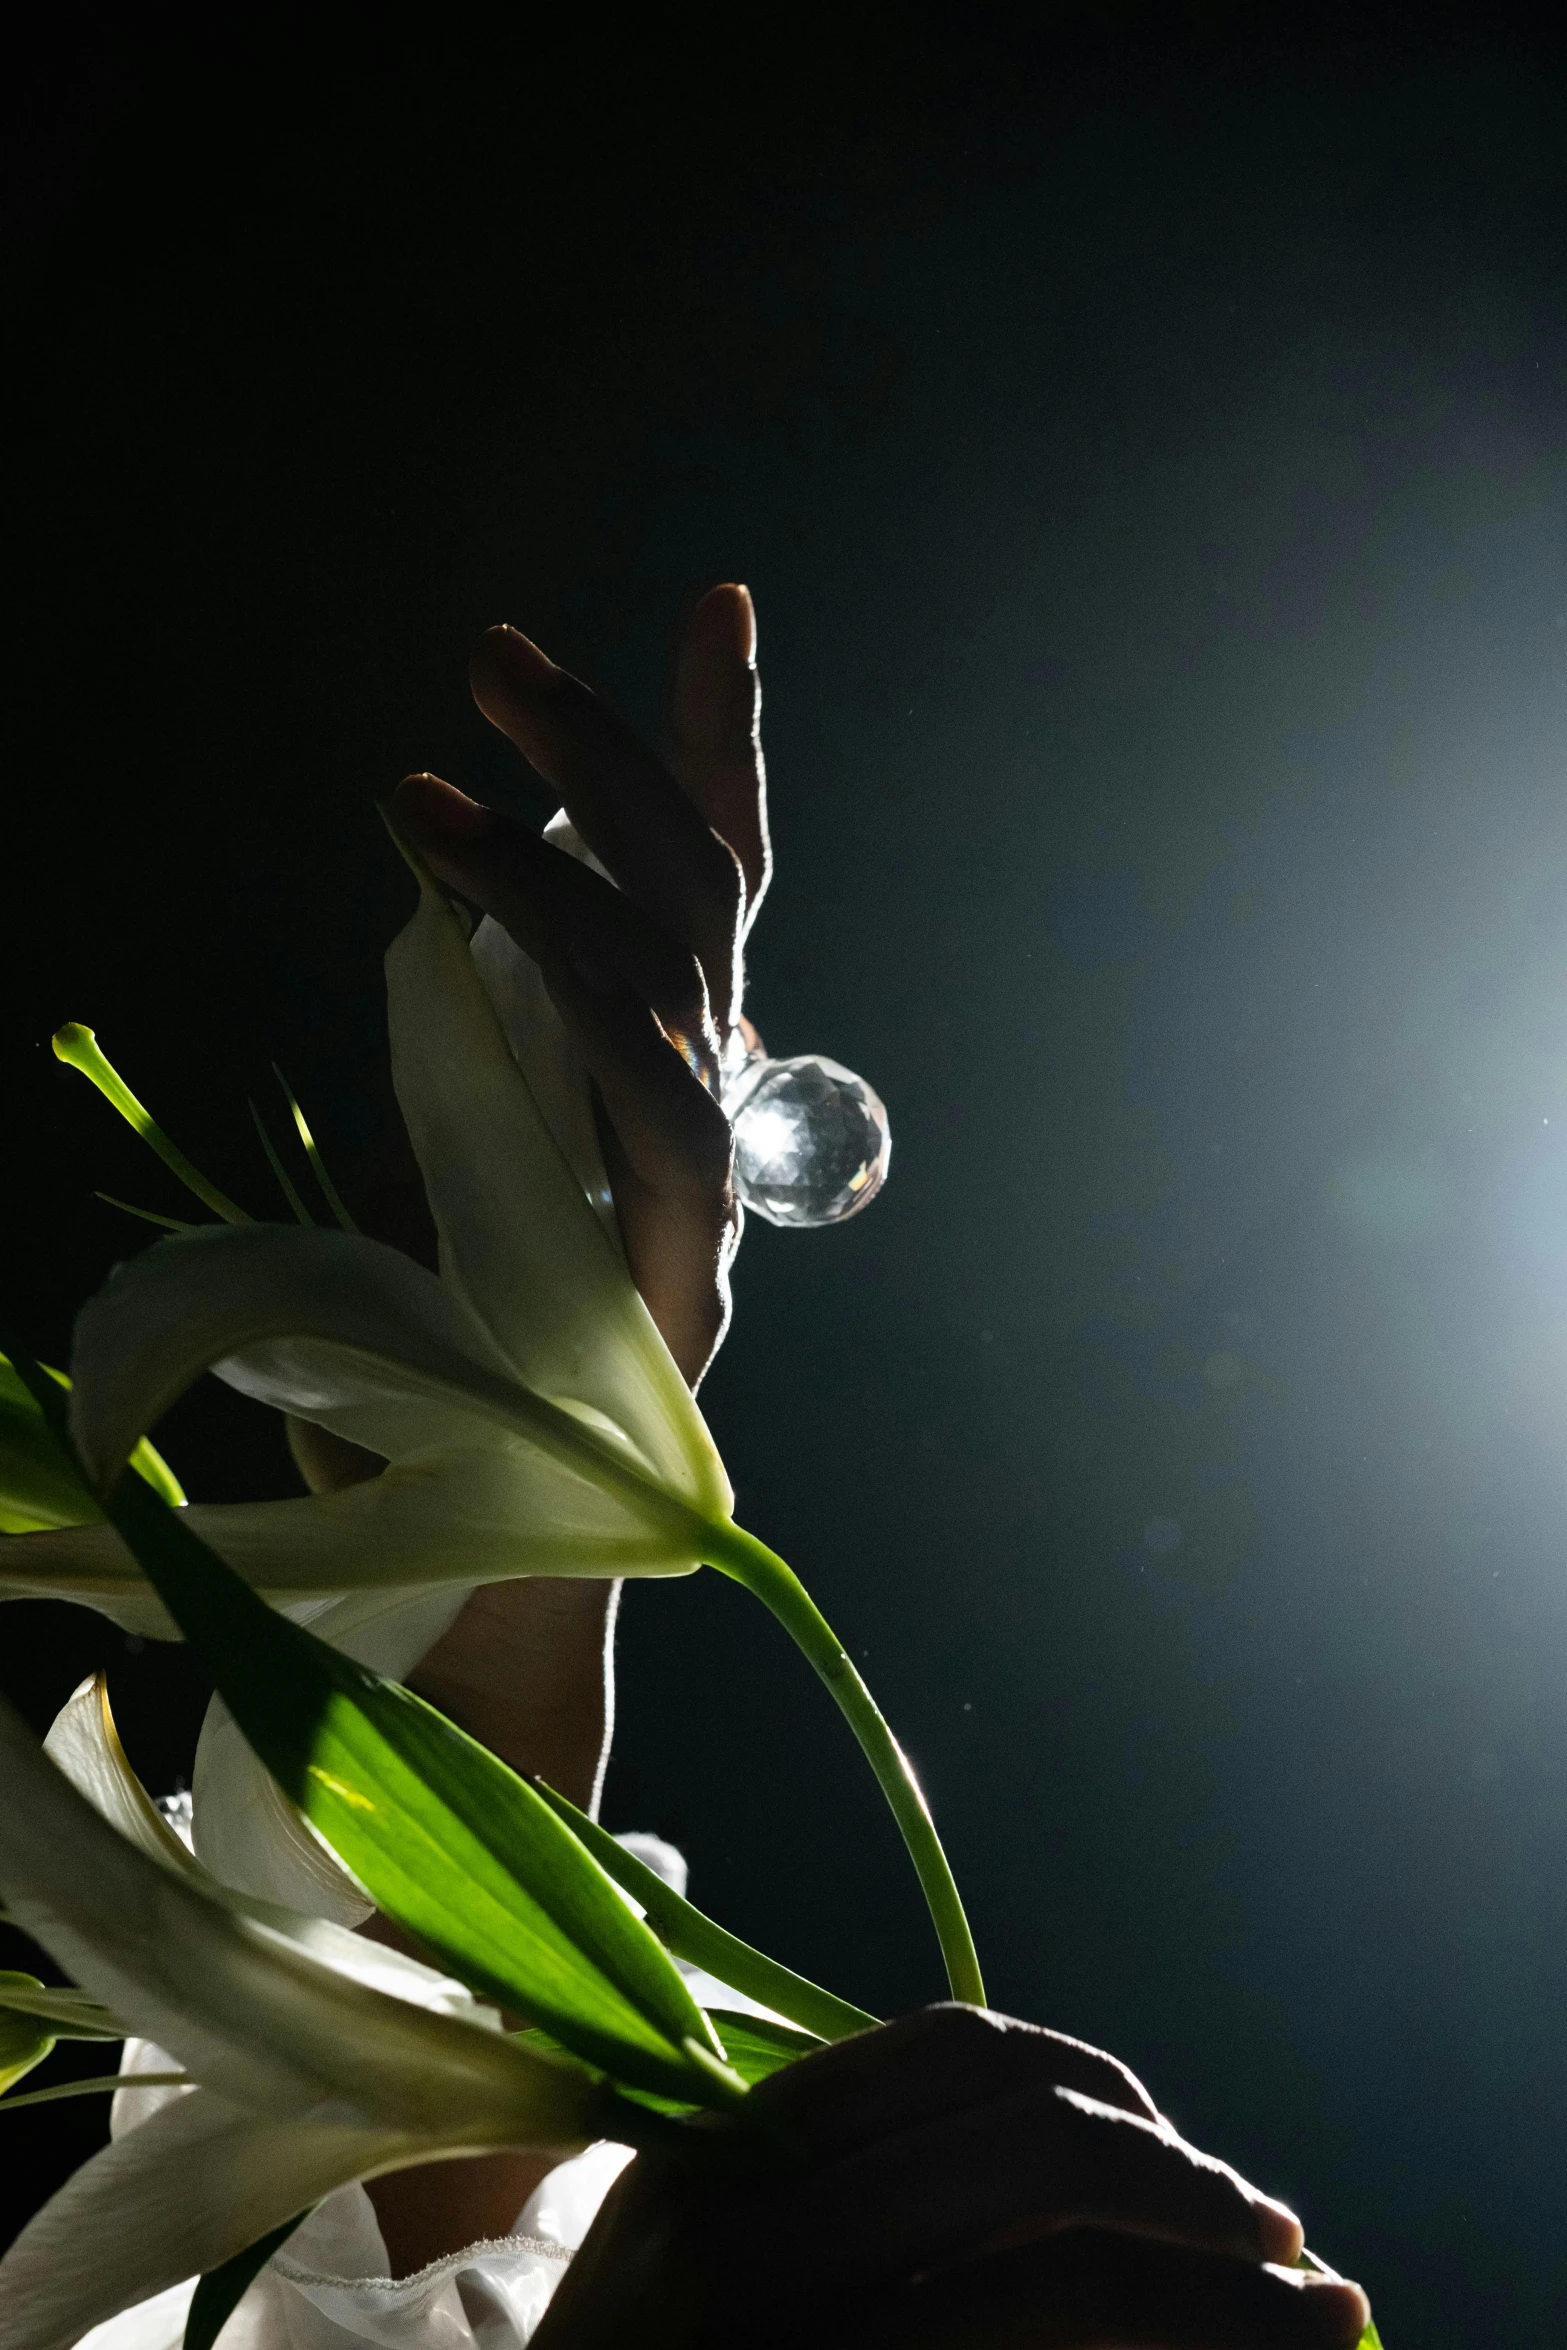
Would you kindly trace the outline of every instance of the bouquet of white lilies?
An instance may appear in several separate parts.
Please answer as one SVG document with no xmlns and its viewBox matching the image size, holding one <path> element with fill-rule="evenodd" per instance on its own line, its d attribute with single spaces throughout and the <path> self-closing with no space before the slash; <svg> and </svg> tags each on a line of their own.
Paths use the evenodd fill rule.
<svg viewBox="0 0 1567 2350">
<path fill-rule="evenodd" d="M 77 1691 L 42 1747 L 1 1707 L 0 1885 L 9 1913 L 80 1988 L 0 1976 L 0 2087 L 16 2083 L 64 2037 L 148 2040 L 180 2068 L 10 2096 L 8 2105 L 112 2085 L 159 2108 L 85 2165 L 0 2261 L 0 2350 L 69 2350 L 87 2327 L 198 2273 L 186 2350 L 206 2350 L 252 2278 L 302 2215 L 335 2186 L 434 2158 L 520 2146 L 566 2155 L 595 2141 L 700 2146 L 689 2117 L 744 2110 L 752 2082 L 875 2019 L 722 1932 L 565 1799 L 518 1776 L 398 1683 L 476 1584 L 520 1576 L 669 1576 L 712 1563 L 772 1606 L 834 1692 L 883 1784 L 925 1885 L 957 1998 L 984 1997 L 961 1905 L 913 1774 L 842 1648 L 784 1563 L 731 1520 L 732 1491 L 709 1432 L 572 1160 L 574 1101 L 503 1014 L 518 980 L 489 924 L 478 942 L 422 870 L 417 912 L 387 957 L 394 1080 L 440 1236 L 440 1275 L 356 1231 L 322 1171 L 338 1229 L 317 1229 L 285 1175 L 294 1225 L 253 1221 L 178 1152 L 80 1027 L 55 1040 L 221 1221 L 182 1227 L 117 1272 L 77 1318 L 69 1378 L 40 1368 L 13 1337 L 0 1395 L 0 1595 L 75 1599 L 136 1633 L 191 1642 L 220 1693 L 198 1758 L 194 1852 L 171 1829 L 129 1768 L 100 1681 Z M 258 1505 L 189 1507 L 144 1432 L 207 1369 L 235 1387 L 384 1457 L 385 1473 L 347 1490 Z M 693 1960 L 788 2024 L 699 2007 L 674 1958 Z M 415 1938 L 443 1972 L 348 1931 L 375 1907 Z M 86 2229 L 96 2250 L 86 2267 L 63 2254 Z"/>
<path fill-rule="evenodd" d="M 983 1988 L 959 1897 L 913 1773 L 843 1649 L 785 1563 L 732 1519 L 732 1489 L 701 1414 L 631 1279 L 605 1216 L 579 1071 L 554 1047 L 521 953 L 488 921 L 475 935 L 415 859 L 420 903 L 387 959 L 393 1074 L 439 1236 L 439 1273 L 356 1231 L 295 1111 L 337 1228 L 318 1228 L 269 1145 L 295 1223 L 256 1222 L 183 1157 L 80 1027 L 55 1040 L 219 1220 L 180 1227 L 116 1273 L 77 1318 L 69 1376 L 40 1366 L 12 1335 L 0 1379 L 0 1595 L 63 1597 L 100 1610 L 130 1632 L 188 1641 L 217 1688 L 197 1759 L 191 1843 L 173 1830 L 126 1760 L 101 1678 L 82 1684 L 42 1743 L 0 1702 L 0 1885 L 8 1918 L 46 1950 L 73 1987 L 0 1974 L 0 2090 L 9 2092 L 65 2038 L 147 2043 L 157 2066 L 0 2096 L 0 2109 L 113 2088 L 132 2121 L 32 2219 L 0 2264 L 0 2350 L 71 2350 L 92 2327 L 195 2278 L 184 2350 L 207 2350 L 291 2231 L 334 2189 L 433 2160 L 527 2148 L 561 2161 L 603 2139 L 658 2154 L 676 2175 L 767 2175 L 805 2152 L 758 2083 L 877 2019 L 724 1932 L 552 1787 L 521 1777 L 401 1683 L 475 1586 L 522 1576 L 673 1576 L 709 1563 L 764 1600 L 826 1681 L 878 1776 L 920 1875 L 956 2001 L 983 2006 Z M 384 1471 L 346 1489 L 248 1506 L 189 1506 L 146 1434 L 203 1372 L 381 1458 Z M 1071 2059 L 1050 2111 L 1215 2185 L 1112 2062 L 1063 2041 Z M 376 1910 L 413 1940 L 428 1964 L 352 1932 Z M 730 1986 L 749 2012 L 698 2000 L 702 1981 Z"/>
</svg>

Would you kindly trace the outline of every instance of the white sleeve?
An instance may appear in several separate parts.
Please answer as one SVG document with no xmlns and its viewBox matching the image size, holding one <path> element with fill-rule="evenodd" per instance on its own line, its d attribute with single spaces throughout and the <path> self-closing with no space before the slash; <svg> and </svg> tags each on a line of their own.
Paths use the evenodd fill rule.
<svg viewBox="0 0 1567 2350">
<path fill-rule="evenodd" d="M 404 2279 L 390 2278 L 385 2244 L 367 2193 L 356 2184 L 325 2198 L 255 2281 L 220 2336 L 219 2350 L 525 2350 L 610 2185 L 631 2157 L 628 2148 L 604 2144 L 589 2149 L 549 2174 L 520 2214 L 512 2235 L 465 2248 Z M 194 2279 L 131 2309 L 85 2335 L 78 2350 L 181 2350 Z"/>
</svg>

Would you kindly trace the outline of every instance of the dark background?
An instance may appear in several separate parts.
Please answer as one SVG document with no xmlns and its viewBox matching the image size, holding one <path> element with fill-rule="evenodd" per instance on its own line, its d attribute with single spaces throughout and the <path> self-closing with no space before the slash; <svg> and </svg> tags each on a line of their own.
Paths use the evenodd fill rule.
<svg viewBox="0 0 1567 2350">
<path fill-rule="evenodd" d="M 653 727 L 670 641 L 695 590 L 744 577 L 759 602 L 780 878 L 753 951 L 754 1008 L 774 1050 L 826 1049 L 872 1077 L 891 1105 L 896 1155 L 884 1200 L 842 1232 L 748 1237 L 736 1329 L 704 1398 L 750 1523 L 795 1562 L 852 1645 L 927 1779 L 1000 2005 L 1115 2048 L 1192 2134 L 1301 2206 L 1319 2249 L 1370 2286 L 1390 2350 L 1546 2340 L 1567 2319 L 1567 1894 L 1567 519 L 1563 105 L 1559 59 L 1500 23 L 1115 10 L 536 14 L 494 21 L 442 9 L 419 31 L 320 11 L 196 28 L 173 12 L 57 10 L 13 52 L 7 104 L 11 645 L 3 988 L 7 1311 L 61 1360 L 73 1307 L 141 1234 L 90 1197 L 95 1186 L 178 1212 L 164 1176 L 45 1045 L 57 1021 L 82 1017 L 208 1171 L 258 1201 L 266 1181 L 243 1105 L 279 1055 L 353 1188 L 387 1133 L 379 955 L 409 902 L 369 797 L 416 765 L 545 814 L 465 699 L 464 656 L 480 626 L 507 616 Z M 709 1575 L 630 1593 L 608 1820 L 681 1839 L 698 1899 L 741 1932 L 880 2009 L 934 1994 L 935 1954 L 894 1835 L 831 1708 L 764 1617 Z M 0 1678 L 41 1726 L 87 1666 L 107 1659 L 133 1754 L 155 1785 L 187 1769 L 202 1695 L 191 1667 L 76 1610 L 8 1608 Z M 290 1489 L 277 1428 L 209 1382 L 163 1433 L 198 1498 Z M 33 2202 L 97 2137 L 96 2106 L 5 2124 Z"/>
</svg>

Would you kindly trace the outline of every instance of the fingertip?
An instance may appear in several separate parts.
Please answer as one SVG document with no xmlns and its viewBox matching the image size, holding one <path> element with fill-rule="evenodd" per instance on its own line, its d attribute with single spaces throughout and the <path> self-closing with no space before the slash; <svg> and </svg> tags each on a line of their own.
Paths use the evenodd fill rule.
<svg viewBox="0 0 1567 2350">
<path fill-rule="evenodd" d="M 486 654 L 506 661 L 516 669 L 552 677 L 558 673 L 558 666 L 545 654 L 540 646 L 510 622 L 494 623 L 482 633 L 473 658 L 477 659 Z"/>
<path fill-rule="evenodd" d="M 692 617 L 692 627 L 728 640 L 726 648 L 746 667 L 754 666 L 757 649 L 757 627 L 754 601 L 747 586 L 737 582 L 725 582 L 710 588 L 698 602 Z"/>
<path fill-rule="evenodd" d="M 1304 2248 L 1304 2231 L 1299 2218 L 1287 2205 L 1275 2199 L 1258 2195 L 1255 2201 L 1259 2246 L 1265 2263 L 1291 2268 L 1297 2263 Z"/>
<path fill-rule="evenodd" d="M 454 841 L 471 838 L 486 832 L 491 827 L 493 813 L 436 775 L 426 772 L 405 776 L 392 795 L 392 808 L 398 819 L 423 836 Z"/>
<path fill-rule="evenodd" d="M 485 629 L 480 636 L 470 656 L 470 673 L 484 663 L 504 657 L 507 639 L 514 633 L 508 623 L 496 623 Z"/>
<path fill-rule="evenodd" d="M 1321 2339 L 1335 2350 L 1354 2350 L 1372 2320 L 1369 2299 L 1361 2287 L 1352 2281 L 1304 2272 L 1296 2266 L 1266 2263 L 1267 2272 L 1301 2291 Z"/>
<path fill-rule="evenodd" d="M 561 674 L 558 668 L 531 639 L 510 624 L 500 623 L 485 630 L 469 661 L 470 686 L 479 708 L 492 723 L 504 728 L 518 701 L 551 687 Z"/>
</svg>

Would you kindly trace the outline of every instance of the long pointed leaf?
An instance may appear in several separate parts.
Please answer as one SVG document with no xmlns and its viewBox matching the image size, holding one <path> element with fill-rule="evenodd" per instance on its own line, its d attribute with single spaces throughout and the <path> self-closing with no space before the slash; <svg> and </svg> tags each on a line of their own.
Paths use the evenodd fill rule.
<svg viewBox="0 0 1567 2350">
<path fill-rule="evenodd" d="M 53 2052 L 57 2037 L 50 2028 L 33 2016 L 8 2009 L 0 2014 L 0 2092 L 10 2089 L 15 2082 L 23 2078 Z"/>
<path fill-rule="evenodd" d="M 483 1995 L 542 2024 L 576 2054 L 618 2080 L 695 2103 L 734 2102 L 745 2090 L 724 2064 L 720 2044 L 662 1946 L 627 1906 L 572 1832 L 535 1790 L 411 1693 L 355 1664 L 274 1612 L 138 1480 L 125 1477 L 103 1505 L 269 1770 L 380 1907 L 419 1938 L 453 1973 Z M 18 1349 L 12 1357 L 58 1432 L 59 1402 Z"/>
<path fill-rule="evenodd" d="M 605 1870 L 641 1906 L 660 1941 L 674 1955 L 715 1975 L 720 1981 L 784 2015 L 821 2039 L 836 2040 L 875 2027 L 880 2020 L 797 1974 L 732 1935 L 694 1907 L 594 1821 L 539 1778 L 531 1783 Z"/>
<path fill-rule="evenodd" d="M 730 2063 L 751 2086 L 828 2044 L 813 2034 L 803 2033 L 767 2019 L 740 2012 L 714 2008 L 708 2011 L 722 2038 Z"/>
<path fill-rule="evenodd" d="M 0 1532 L 24 1532 L 99 1521 L 101 1509 L 84 1482 L 74 1455 L 62 1452 L 28 1385 L 5 1357 L 0 1354 Z M 144 1439 L 130 1456 L 135 1470 L 175 1505 L 184 1502 L 183 1491 L 161 1456 Z M 56 1387 L 70 1389 L 65 1374 L 44 1366 Z"/>
<path fill-rule="evenodd" d="M 126 2035 L 124 2026 L 106 2008 L 79 1991 L 50 1989 L 32 1975 L 13 1971 L 0 1972 L 0 2010 L 44 2022 L 56 2038 L 79 2040 L 122 2040 Z"/>
</svg>

